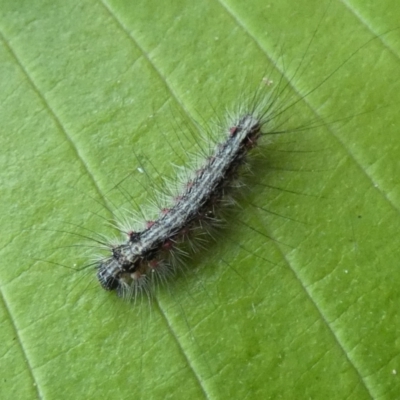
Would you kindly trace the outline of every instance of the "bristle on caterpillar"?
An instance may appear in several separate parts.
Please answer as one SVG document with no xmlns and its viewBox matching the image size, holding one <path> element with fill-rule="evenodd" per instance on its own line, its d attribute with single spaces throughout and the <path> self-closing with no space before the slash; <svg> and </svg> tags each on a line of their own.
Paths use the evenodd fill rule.
<svg viewBox="0 0 400 400">
<path fill-rule="evenodd" d="M 233 203 L 234 190 L 238 185 L 239 171 L 247 162 L 248 154 L 256 145 L 262 133 L 262 128 L 265 122 L 263 113 L 259 112 L 259 107 L 253 107 L 251 111 L 235 118 L 230 118 L 224 131 L 224 137 L 205 158 L 184 183 L 181 191 L 169 201 L 169 205 L 162 207 L 158 218 L 148 222 L 142 231 L 129 231 L 126 243 L 110 246 L 111 256 L 100 262 L 97 271 L 97 277 L 101 285 L 105 290 L 117 292 L 118 296 L 126 298 L 134 298 L 139 294 L 144 292 L 150 294 L 155 283 L 162 282 L 176 274 L 177 270 L 176 252 L 183 254 L 196 248 L 196 241 L 199 235 L 207 235 L 209 229 L 219 224 L 220 208 Z"/>
</svg>

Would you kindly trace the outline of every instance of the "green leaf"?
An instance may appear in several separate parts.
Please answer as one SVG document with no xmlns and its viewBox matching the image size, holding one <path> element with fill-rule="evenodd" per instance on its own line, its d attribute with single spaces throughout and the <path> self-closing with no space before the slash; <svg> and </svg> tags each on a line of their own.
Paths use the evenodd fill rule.
<svg viewBox="0 0 400 400">
<path fill-rule="evenodd" d="M 398 105 L 400 101 L 398 5 L 394 0 L 339 2 L 298 1 L 126 1 L 0 1 L 1 121 L 2 260 L 0 270 L 2 331 L 1 398 L 84 399 L 88 398 L 201 399 L 293 399 L 396 399 L 400 392 L 399 248 L 397 239 L 400 220 Z M 173 164 L 183 165 L 201 143 L 195 138 L 199 124 L 207 129 L 233 105 L 260 88 L 263 77 L 273 82 L 261 92 L 270 93 L 276 104 L 286 107 L 270 128 L 286 132 L 269 137 L 255 163 L 241 207 L 208 250 L 195 255 L 184 274 L 159 291 L 151 306 L 145 298 L 132 305 L 100 289 L 90 264 L 96 245 L 80 236 L 113 235 L 116 231 L 107 222 L 149 203 L 148 178 L 160 183 L 160 174 L 173 177 Z"/>
</svg>

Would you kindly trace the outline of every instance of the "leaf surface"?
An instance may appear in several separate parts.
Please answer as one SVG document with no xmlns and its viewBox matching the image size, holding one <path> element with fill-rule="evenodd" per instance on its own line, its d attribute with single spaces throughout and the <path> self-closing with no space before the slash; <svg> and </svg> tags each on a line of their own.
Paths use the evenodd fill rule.
<svg viewBox="0 0 400 400">
<path fill-rule="evenodd" d="M 1 117 L 2 262 L 0 267 L 2 336 L 1 398 L 196 399 L 292 399 L 395 399 L 399 397 L 400 343 L 398 239 L 400 200 L 399 170 L 400 144 L 398 128 L 400 32 L 397 28 L 400 10 L 396 1 L 274 1 L 134 1 L 0 1 Z M 117 233 L 108 223 L 149 202 L 148 181 L 160 182 L 160 175 L 175 176 L 174 165 L 184 165 L 201 143 L 196 137 L 200 125 L 213 130 L 213 121 L 258 88 L 263 77 L 272 84 L 264 89 L 282 110 L 269 129 L 285 133 L 269 137 L 250 179 L 253 183 L 233 218 L 208 250 L 195 255 L 184 274 L 159 291 L 152 305 L 144 299 L 133 306 L 100 289 L 89 263 L 97 244 L 84 238 Z"/>
</svg>

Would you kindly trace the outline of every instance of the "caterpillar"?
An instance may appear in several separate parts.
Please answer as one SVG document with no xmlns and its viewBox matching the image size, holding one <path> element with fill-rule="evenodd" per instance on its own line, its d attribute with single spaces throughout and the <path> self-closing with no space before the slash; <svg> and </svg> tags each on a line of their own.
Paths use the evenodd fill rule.
<svg viewBox="0 0 400 400">
<path fill-rule="evenodd" d="M 119 296 L 131 298 L 142 292 L 151 293 L 151 283 L 162 282 L 176 274 L 179 254 L 187 256 L 187 250 L 182 249 L 186 241 L 191 242 L 185 246 L 193 251 L 198 247 L 196 242 L 204 240 L 204 236 L 210 235 L 209 229 L 221 223 L 221 207 L 227 207 L 235 203 L 232 193 L 241 186 L 239 179 L 240 173 L 248 163 L 248 154 L 257 144 L 259 139 L 263 134 L 262 129 L 273 116 L 261 108 L 259 103 L 249 108 L 247 113 L 241 113 L 228 117 L 222 141 L 215 143 L 214 147 L 200 164 L 182 174 L 185 178 L 177 192 L 171 194 L 161 207 L 158 219 L 148 221 L 144 230 L 128 229 L 128 240 L 122 244 L 114 244 L 110 246 L 111 256 L 100 262 L 97 272 L 98 281 L 105 290 L 116 290 Z M 165 193 L 161 193 L 161 198 L 165 197 Z"/>
</svg>

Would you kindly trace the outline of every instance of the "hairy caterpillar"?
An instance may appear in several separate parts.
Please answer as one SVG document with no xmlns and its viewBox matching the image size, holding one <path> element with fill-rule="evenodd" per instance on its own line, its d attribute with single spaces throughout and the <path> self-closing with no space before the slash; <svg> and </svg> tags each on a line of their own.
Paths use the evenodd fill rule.
<svg viewBox="0 0 400 400">
<path fill-rule="evenodd" d="M 247 114 L 243 111 L 246 107 L 240 106 L 239 116 L 235 115 L 227 119 L 224 136 L 222 140 L 209 147 L 209 154 L 192 166 L 192 171 L 186 170 L 183 174 L 184 178 L 182 183 L 177 185 L 178 189 L 175 193 L 170 193 L 168 198 L 160 206 L 159 219 L 147 221 L 147 227 L 141 230 L 127 228 L 128 240 L 125 244 L 113 244 L 110 248 L 112 255 L 100 263 L 97 273 L 100 284 L 107 290 L 116 290 L 121 297 L 136 297 L 138 292 L 151 293 L 150 281 L 165 282 L 169 275 L 175 275 L 179 256 L 187 252 L 181 248 L 175 249 L 176 246 L 182 246 L 182 242 L 189 241 L 188 250 L 198 247 L 196 241 L 201 241 L 203 236 L 209 235 L 208 228 L 222 223 L 220 207 L 226 207 L 234 202 L 231 192 L 241 186 L 238 181 L 240 172 L 248 161 L 248 152 L 254 148 L 262 134 L 263 127 L 276 116 L 270 109 L 273 104 L 263 99 L 262 103 L 249 108 Z M 160 193 L 159 198 L 166 197 L 165 193 Z M 193 241 L 191 236 L 198 236 Z M 274 134 L 271 130 L 268 134 Z M 211 140 L 204 137 L 203 140 Z"/>
</svg>

